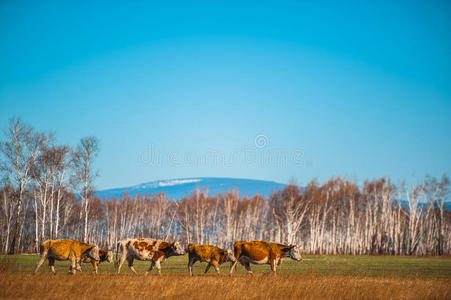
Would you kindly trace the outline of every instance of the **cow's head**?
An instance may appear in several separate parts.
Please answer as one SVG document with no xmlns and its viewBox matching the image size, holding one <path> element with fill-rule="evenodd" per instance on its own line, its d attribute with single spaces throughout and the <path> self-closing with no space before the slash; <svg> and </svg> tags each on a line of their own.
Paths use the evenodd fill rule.
<svg viewBox="0 0 451 300">
<path fill-rule="evenodd" d="M 286 248 L 282 249 L 283 252 L 287 253 L 289 257 L 293 259 L 293 260 L 300 261 L 302 260 L 301 251 L 301 249 L 299 245 L 291 245 Z"/>
<path fill-rule="evenodd" d="M 233 251 L 229 250 L 221 250 L 219 253 L 220 256 L 219 261 L 221 264 L 227 262 L 234 262 L 235 260 L 235 256 L 233 255 Z"/>
<path fill-rule="evenodd" d="M 185 250 L 183 246 L 177 241 L 175 242 L 170 244 L 171 249 L 172 248 L 174 255 L 183 255 L 185 254 Z"/>
<path fill-rule="evenodd" d="M 106 261 L 110 263 L 114 262 L 113 261 L 113 252 L 110 250 L 107 251 Z"/>
<path fill-rule="evenodd" d="M 98 261 L 100 260 L 99 253 L 99 248 L 95 245 L 90 248 L 89 248 L 87 252 L 87 256 L 92 259 Z"/>
<path fill-rule="evenodd" d="M 233 262 L 235 262 L 236 259 L 232 250 L 227 250 L 227 257 L 226 261 Z"/>
</svg>

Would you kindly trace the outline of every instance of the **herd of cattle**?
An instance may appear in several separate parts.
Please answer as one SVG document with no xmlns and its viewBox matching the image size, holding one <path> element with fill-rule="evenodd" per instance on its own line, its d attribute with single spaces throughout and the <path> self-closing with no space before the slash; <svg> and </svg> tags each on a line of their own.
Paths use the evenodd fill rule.
<svg viewBox="0 0 451 300">
<path fill-rule="evenodd" d="M 302 260 L 300 247 L 295 245 L 286 245 L 262 241 L 236 241 L 232 250 L 226 250 L 211 245 L 189 244 L 186 249 L 178 242 L 168 242 L 156 239 L 144 238 L 131 239 L 122 240 L 117 243 L 115 266 L 119 275 L 122 266 L 126 259 L 131 271 L 136 274 L 133 264 L 135 259 L 143 261 L 151 261 L 151 265 L 145 273 L 147 275 L 155 266 L 161 275 L 161 263 L 171 256 L 183 255 L 188 251 L 188 269 L 191 276 L 193 274 L 192 269 L 195 262 L 199 261 L 208 263 L 205 272 L 206 274 L 212 265 L 219 275 L 219 265 L 230 261 L 230 276 L 238 262 L 244 266 L 248 272 L 252 273 L 249 263 L 258 264 L 269 264 L 274 275 L 283 258 L 289 257 L 297 261 Z M 69 272 L 73 274 L 81 270 L 80 262 L 91 263 L 96 274 L 100 263 L 104 261 L 113 262 L 113 251 L 100 249 L 95 245 L 85 243 L 75 240 L 48 240 L 42 243 L 40 251 L 41 255 L 34 271 L 35 274 L 46 259 L 50 269 L 55 275 L 54 260 L 70 260 L 71 264 Z"/>
</svg>

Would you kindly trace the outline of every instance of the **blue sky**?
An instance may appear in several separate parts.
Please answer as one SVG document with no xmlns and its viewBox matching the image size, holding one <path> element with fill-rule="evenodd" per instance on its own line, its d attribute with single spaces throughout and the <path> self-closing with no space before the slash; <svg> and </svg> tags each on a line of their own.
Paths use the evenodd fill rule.
<svg viewBox="0 0 451 300">
<path fill-rule="evenodd" d="M 131 185 L 158 179 L 207 176 L 264 179 L 286 183 L 291 180 L 304 184 L 314 178 L 324 181 L 333 176 L 342 176 L 358 182 L 388 175 L 395 181 L 421 179 L 427 174 L 438 177 L 445 173 L 451 175 L 451 4 L 447 1 L 408 1 L 384 3 L 349 2 L 255 1 L 158 2 L 136 1 L 119 2 L 65 1 L 27 3 L 23 1 L 1 1 L 0 7 L 0 124 L 4 129 L 10 116 L 19 116 L 40 130 L 54 131 L 60 143 L 76 144 L 81 137 L 93 135 L 100 139 L 101 149 L 96 165 L 102 175 L 96 180 L 99 189 Z"/>
</svg>

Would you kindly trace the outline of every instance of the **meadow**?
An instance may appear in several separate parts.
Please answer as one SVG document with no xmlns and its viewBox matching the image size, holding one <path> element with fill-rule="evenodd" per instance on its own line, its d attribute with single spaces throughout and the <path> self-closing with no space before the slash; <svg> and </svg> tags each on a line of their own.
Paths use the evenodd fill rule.
<svg viewBox="0 0 451 300">
<path fill-rule="evenodd" d="M 0 256 L 0 299 L 23 299 L 27 298 L 52 299 L 67 297 L 86 299 L 148 298 L 225 299 L 384 299 L 451 299 L 451 257 L 406 257 L 384 256 L 304 256 L 302 263 L 286 259 L 277 270 L 278 276 L 273 276 L 268 265 L 257 266 L 252 264 L 254 275 L 247 275 L 243 266 L 238 266 L 233 276 L 228 276 L 229 262 L 223 265 L 219 276 L 211 269 L 207 275 L 202 275 L 207 263 L 195 263 L 194 268 L 194 276 L 189 278 L 187 270 L 187 256 L 172 257 L 162 264 L 162 276 L 158 276 L 155 271 L 148 276 L 132 274 L 127 265 L 123 266 L 120 275 L 114 274 L 114 264 L 102 263 L 99 267 L 99 275 L 93 275 L 91 264 L 82 264 L 83 272 L 68 276 L 69 262 L 56 262 L 57 276 L 51 275 L 46 263 L 42 266 L 37 275 L 31 275 L 35 264 L 38 259 L 38 255 L 19 255 L 15 256 Z M 149 267 L 149 262 L 134 261 L 137 272 L 143 273 Z"/>
</svg>

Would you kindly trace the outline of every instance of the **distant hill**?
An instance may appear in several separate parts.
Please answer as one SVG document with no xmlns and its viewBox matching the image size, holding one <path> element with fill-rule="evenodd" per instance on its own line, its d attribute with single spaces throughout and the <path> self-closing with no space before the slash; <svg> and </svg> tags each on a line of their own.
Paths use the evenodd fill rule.
<svg viewBox="0 0 451 300">
<path fill-rule="evenodd" d="M 208 195 L 214 195 L 231 191 L 234 189 L 238 189 L 240 197 L 247 196 L 252 196 L 256 194 L 260 194 L 264 197 L 268 197 L 271 192 L 282 189 L 287 185 L 271 181 L 233 178 L 220 178 L 202 177 L 200 178 L 187 178 L 163 180 L 158 180 L 140 184 L 135 186 L 103 190 L 96 193 L 101 199 L 114 197 L 121 198 L 127 192 L 132 197 L 138 194 L 145 195 L 151 195 L 157 193 L 165 193 L 171 199 L 175 199 L 179 200 L 191 194 L 198 188 L 202 191 L 208 190 Z"/>
<path fill-rule="evenodd" d="M 191 194 L 198 188 L 203 192 L 208 188 L 208 193 L 210 196 L 231 191 L 234 189 L 238 189 L 240 197 L 247 196 L 252 196 L 256 194 L 260 194 L 264 197 L 268 197 L 272 191 L 281 190 L 287 185 L 271 181 L 233 178 L 222 178 L 202 177 L 200 178 L 185 178 L 162 180 L 153 181 L 129 187 L 101 190 L 96 193 L 101 199 L 115 197 L 120 199 L 126 192 L 132 197 L 138 194 L 145 195 L 152 195 L 156 193 L 165 193 L 171 199 L 179 200 Z M 446 209 L 451 210 L 451 202 L 445 202 Z M 401 206 L 408 207 L 408 202 L 404 199 Z M 425 209 L 427 204 L 423 203 Z"/>
</svg>

